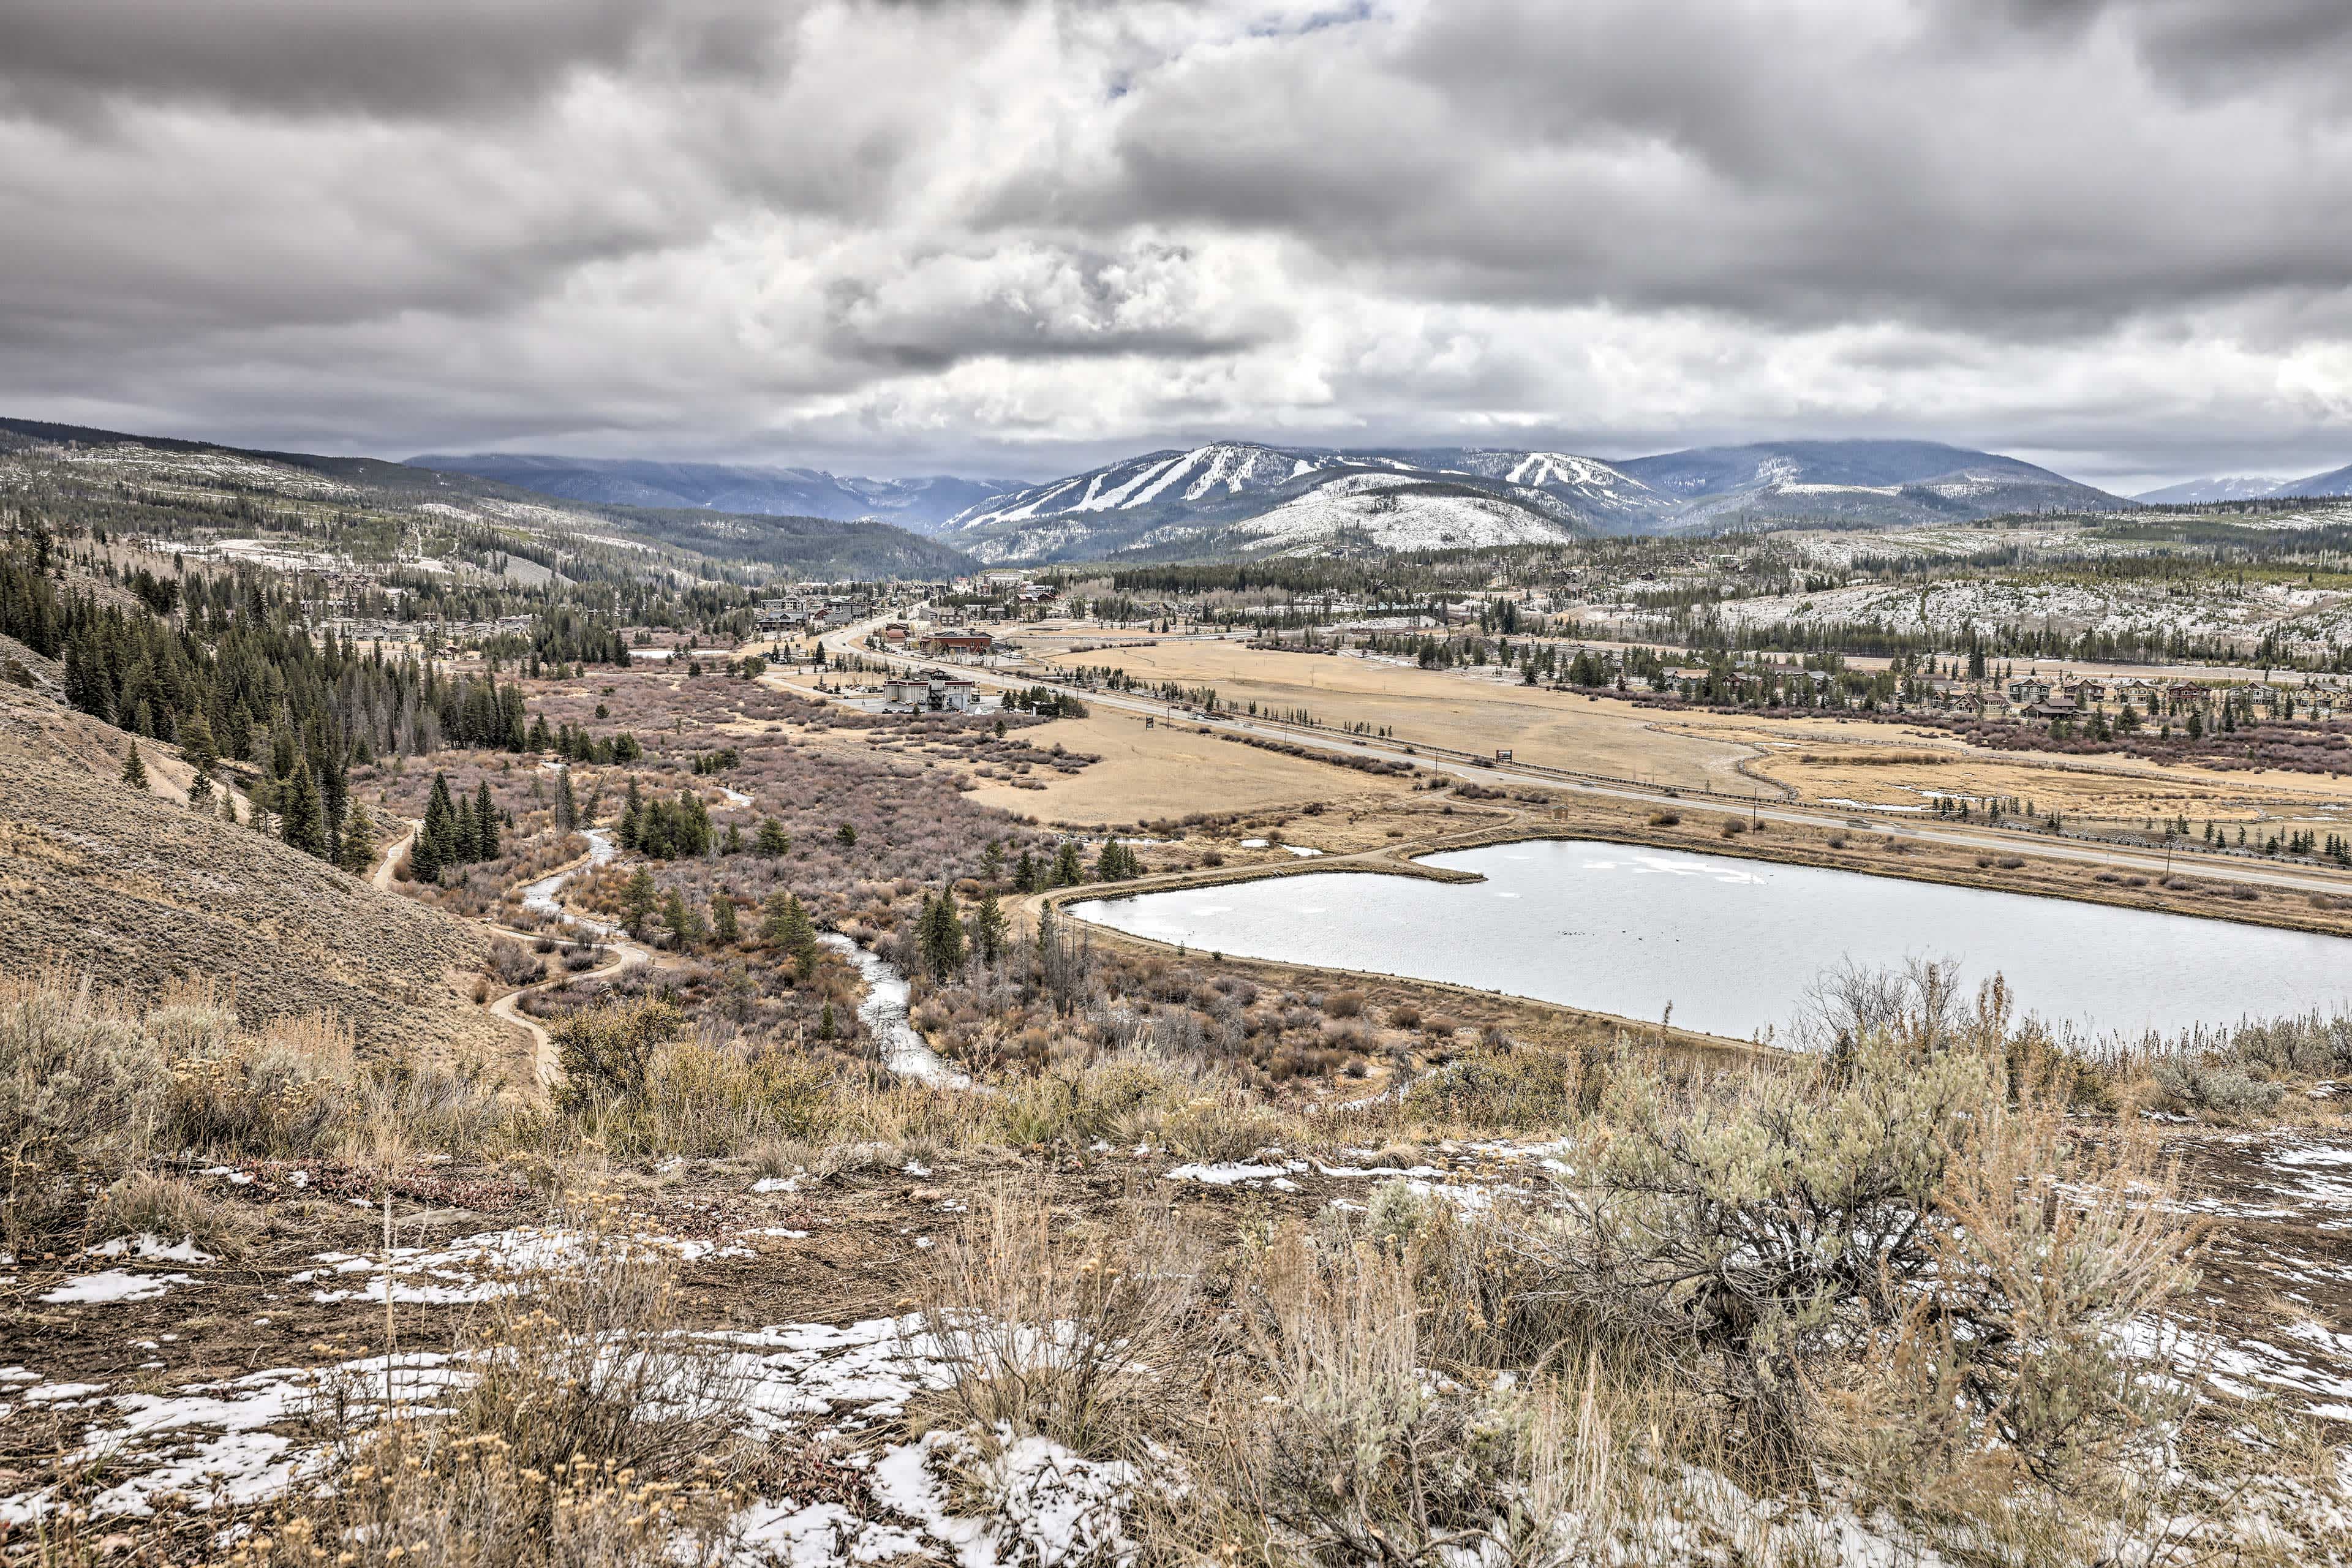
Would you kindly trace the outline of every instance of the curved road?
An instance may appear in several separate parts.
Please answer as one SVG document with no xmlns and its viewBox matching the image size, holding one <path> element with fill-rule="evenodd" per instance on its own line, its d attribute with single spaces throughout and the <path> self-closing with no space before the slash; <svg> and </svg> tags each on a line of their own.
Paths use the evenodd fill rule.
<svg viewBox="0 0 2352 1568">
<path fill-rule="evenodd" d="M 541 1086 L 551 1089 L 561 1074 L 549 1030 L 520 1010 L 523 996 L 569 983 L 606 979 L 630 968 L 656 963 L 651 952 L 643 947 L 608 936 L 598 939 L 597 944 L 616 950 L 614 957 L 604 965 L 577 974 L 562 973 L 519 988 L 489 1005 L 489 1013 L 527 1034 L 532 1041 L 535 1075 Z M 377 889 L 390 893 L 394 886 L 394 868 L 402 852 L 412 844 L 422 825 L 411 819 L 407 832 L 386 847 L 369 880 Z M 470 921 L 493 933 L 532 943 L 547 933 L 517 931 L 481 919 Z"/>
<path fill-rule="evenodd" d="M 604 965 L 577 974 L 562 973 L 519 988 L 490 1005 L 489 1011 L 496 1016 L 525 1031 L 534 1041 L 534 1059 L 539 1083 L 551 1090 L 562 1073 L 549 1030 L 520 1010 L 521 1000 L 529 994 L 564 984 L 609 978 L 633 967 L 655 963 L 651 952 L 633 943 L 607 938 L 599 943 L 615 950 L 615 956 Z M 481 921 L 485 931 L 533 942 L 543 933 L 520 931 Z"/>
<path fill-rule="evenodd" d="M 380 861 L 372 873 L 371 881 L 379 890 L 391 891 L 394 880 L 394 867 L 400 854 L 411 846 L 422 824 L 412 820 L 407 832 L 384 848 Z"/>
<path fill-rule="evenodd" d="M 1187 710 L 1181 722 L 1229 733 L 1274 734 L 1287 742 L 1342 753 L 1399 761 L 1436 773 L 1488 783 L 1506 780 L 1557 791 L 1700 812 L 1832 830 L 1853 826 L 1847 814 L 1783 805 L 1766 806 L 1704 800 L 1642 785 L 1565 780 L 1501 763 L 1489 767 L 1407 752 L 1405 741 L 1385 741 L 1271 726 L 1223 718 L 1202 718 Z M 2352 879 L 2313 869 L 2273 868 L 2257 864 L 2216 863 L 2190 851 L 2172 857 L 2119 847 L 2092 847 L 2051 837 L 1993 828 L 1874 823 L 1869 827 L 1912 839 L 1995 854 L 2028 853 L 2045 858 L 2164 875 L 2169 868 L 2216 881 L 2239 882 L 2303 892 L 2352 893 Z M 826 635 L 821 639 L 831 652 L 882 661 L 886 666 L 917 668 L 936 668 L 937 662 L 866 648 L 857 641 L 887 617 L 877 617 Z M 1088 690 L 1085 701 L 1168 721 L 1174 710 L 1164 700 Z M 1036 681 L 974 667 L 957 667 L 960 674 L 994 688 L 1020 689 Z"/>
</svg>

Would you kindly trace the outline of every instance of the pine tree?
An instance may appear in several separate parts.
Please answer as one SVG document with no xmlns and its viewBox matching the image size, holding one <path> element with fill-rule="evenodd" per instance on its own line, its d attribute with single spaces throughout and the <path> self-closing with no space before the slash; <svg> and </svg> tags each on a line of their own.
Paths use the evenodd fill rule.
<svg viewBox="0 0 2352 1568">
<path fill-rule="evenodd" d="M 1065 840 L 1059 847 L 1052 869 L 1050 886 L 1056 888 L 1080 885 L 1085 879 L 1083 865 L 1076 840 Z"/>
<path fill-rule="evenodd" d="M 457 812 L 445 774 L 436 771 L 421 827 L 416 835 L 411 855 L 412 869 L 417 880 L 437 882 L 444 868 L 458 863 L 456 845 Z"/>
<path fill-rule="evenodd" d="M 770 896 L 763 907 L 762 940 L 772 947 L 793 959 L 803 982 L 813 971 L 817 951 L 816 932 L 803 906 L 794 895 L 781 891 Z"/>
<path fill-rule="evenodd" d="M 643 941 L 656 907 L 656 896 L 654 882 L 648 871 L 641 867 L 631 877 L 625 886 L 622 901 L 624 925 L 632 934 Z"/>
<path fill-rule="evenodd" d="M 478 841 L 471 797 L 458 797 L 455 803 L 455 817 L 444 853 L 445 862 L 454 865 L 470 864 L 476 858 L 475 852 Z"/>
<path fill-rule="evenodd" d="M 577 830 L 580 825 L 579 810 L 573 790 L 571 768 L 566 766 L 558 770 L 558 783 L 554 807 L 555 826 L 560 832 L 568 833 Z"/>
<path fill-rule="evenodd" d="M 836 830 L 835 838 L 838 845 L 844 848 L 855 847 L 857 841 L 857 833 L 854 826 L 845 822 Z"/>
<path fill-rule="evenodd" d="M 188 793 L 188 803 L 192 810 L 209 810 L 214 785 L 208 773 L 199 769 L 192 779 Z"/>
<path fill-rule="evenodd" d="M 982 960 L 992 965 L 998 962 L 1004 949 L 1007 933 L 1006 922 L 996 895 L 992 890 L 982 900 L 971 924 L 971 932 L 974 943 Z"/>
<path fill-rule="evenodd" d="M 282 803 L 280 835 L 285 844 L 322 859 L 328 855 L 327 831 L 320 799 L 311 771 L 307 764 L 299 764 L 293 772 Z"/>
<path fill-rule="evenodd" d="M 498 814 L 486 778 L 478 784 L 473 816 L 475 842 L 471 859 L 486 861 L 496 858 L 499 852 L 499 826 Z"/>
<path fill-rule="evenodd" d="M 349 804 L 342 829 L 337 863 L 345 870 L 359 876 L 368 875 L 373 868 L 378 850 L 372 818 L 354 800 Z"/>
<path fill-rule="evenodd" d="M 624 849 L 637 849 L 643 824 L 644 805 L 641 787 L 637 779 L 632 775 L 628 784 L 624 808 L 615 836 L 617 841 Z"/>
<path fill-rule="evenodd" d="M 700 934 L 700 923 L 686 902 L 680 890 L 673 887 L 667 894 L 663 905 L 663 921 L 671 931 L 674 948 L 682 952 L 695 944 Z"/>
<path fill-rule="evenodd" d="M 956 910 L 951 892 L 942 892 L 935 900 L 928 898 L 919 926 L 920 947 L 925 963 L 935 980 L 944 981 L 963 964 L 966 953 L 966 932 Z"/>
<path fill-rule="evenodd" d="M 224 788 L 221 792 L 221 814 L 224 821 L 233 826 L 239 822 L 237 811 L 236 791 L 232 788 Z"/>
<path fill-rule="evenodd" d="M 184 757 L 202 774 L 208 773 L 218 762 L 218 752 L 211 729 L 202 710 L 198 709 L 190 713 L 178 728 L 177 736 Z"/>
<path fill-rule="evenodd" d="M 127 749 L 125 763 L 121 776 L 122 782 L 143 792 L 149 789 L 149 781 L 138 744 L 134 740 Z"/>
<path fill-rule="evenodd" d="M 1014 873 L 1015 889 L 1025 895 L 1042 890 L 1035 862 L 1031 851 L 1025 847 L 1022 850 Z"/>
<path fill-rule="evenodd" d="M 734 946 L 740 941 L 740 930 L 734 899 L 724 893 L 713 894 L 711 901 L 711 926 L 717 940 L 725 946 Z"/>
<path fill-rule="evenodd" d="M 780 819 L 770 817 L 761 821 L 755 841 L 756 851 L 761 856 L 772 858 L 780 858 L 789 851 L 791 841 Z"/>
</svg>

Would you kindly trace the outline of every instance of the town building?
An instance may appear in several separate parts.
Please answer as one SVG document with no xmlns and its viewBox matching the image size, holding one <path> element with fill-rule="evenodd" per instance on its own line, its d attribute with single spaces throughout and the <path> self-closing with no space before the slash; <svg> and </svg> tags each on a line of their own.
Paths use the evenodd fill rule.
<svg viewBox="0 0 2352 1568">
<path fill-rule="evenodd" d="M 977 658 L 985 657 L 993 649 L 994 640 L 988 633 L 974 631 L 941 631 L 926 634 L 918 645 L 921 652 L 931 657 Z"/>
</svg>

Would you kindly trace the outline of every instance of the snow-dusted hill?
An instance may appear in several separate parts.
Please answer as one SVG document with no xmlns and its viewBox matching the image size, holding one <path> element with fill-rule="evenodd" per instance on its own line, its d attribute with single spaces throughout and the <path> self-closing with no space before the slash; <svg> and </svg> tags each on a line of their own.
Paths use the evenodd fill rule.
<svg viewBox="0 0 2352 1568">
<path fill-rule="evenodd" d="M 1161 450 L 1079 475 L 990 498 L 950 518 L 941 531 L 978 531 L 1069 515 L 1139 511 L 1158 506 L 1221 501 L 1242 496 L 1269 494 L 1295 479 L 1330 468 L 1341 460 L 1337 453 L 1274 447 L 1249 443 L 1217 443 L 1187 450 Z"/>
<path fill-rule="evenodd" d="M 1466 543 L 1802 522 L 1874 528 L 1959 521 L 2005 513 L 2116 510 L 2131 504 L 2019 459 L 1930 442 L 1856 440 L 1699 448 L 1618 463 L 1549 449 L 1452 447 L 1341 450 L 1227 442 L 1156 452 L 983 500 L 948 521 L 941 534 L 979 559 L 1010 563 L 1097 558 L 1126 552 L 1223 554 L 1309 551 L 1391 537 L 1399 550 L 1453 534 Z M 1381 475 L 1404 483 L 1335 485 Z"/>
<path fill-rule="evenodd" d="M 2281 481 L 2273 476 L 2219 476 L 2185 481 L 2137 495 L 2132 499 L 2144 503 L 2165 505 L 2208 504 L 2267 497 L 2278 492 Z"/>
<path fill-rule="evenodd" d="M 1931 442 L 1895 440 L 1804 441 L 1700 448 L 1626 461 L 1615 466 L 1679 503 L 1665 525 L 1675 528 L 1718 528 L 1738 522 L 1767 524 L 1806 520 L 1871 528 L 1969 520 L 2009 513 L 2128 509 L 2129 502 L 2020 459 Z"/>
<path fill-rule="evenodd" d="M 1391 549 L 1442 548 L 1441 540 L 1466 544 L 1557 541 L 1586 531 L 1633 531 L 1673 503 L 1604 462 L 1559 453 L 1451 449 L 1350 452 L 1229 442 L 1160 451 L 991 499 L 949 521 L 941 535 L 979 558 L 997 563 L 1081 559 L 1131 550 L 1217 553 L 1318 550 L 1343 533 L 1354 543 L 1370 534 Z"/>
<path fill-rule="evenodd" d="M 1249 554 L 1312 554 L 1357 544 L 1394 552 L 1558 542 L 1574 531 L 1526 500 L 1431 482 L 1417 474 L 1358 472 L 1338 477 L 1258 516 L 1226 529 L 1224 536 Z"/>
<path fill-rule="evenodd" d="M 1584 521 L 1605 531 L 1635 531 L 1650 525 L 1675 508 L 1675 500 L 1617 466 L 1593 458 L 1550 451 L 1469 448 L 1426 454 L 1428 467 L 1538 489 L 1570 505 Z"/>
<path fill-rule="evenodd" d="M 419 455 L 409 466 L 487 479 L 571 500 L 660 509 L 698 508 L 742 514 L 885 521 L 928 535 L 944 521 L 1012 487 L 1004 482 L 940 476 L 897 479 L 839 476 L 815 468 L 571 458 L 539 454 Z"/>
<path fill-rule="evenodd" d="M 2193 505 L 2272 498 L 2331 497 L 2352 495 L 2352 465 L 2327 472 L 2288 480 L 2259 476 L 2225 476 L 2186 481 L 2137 496 L 2138 501 L 2156 504 Z"/>
<path fill-rule="evenodd" d="M 2352 464 L 2331 471 L 2281 483 L 2273 493 L 2284 497 L 2327 497 L 2352 496 Z"/>
</svg>

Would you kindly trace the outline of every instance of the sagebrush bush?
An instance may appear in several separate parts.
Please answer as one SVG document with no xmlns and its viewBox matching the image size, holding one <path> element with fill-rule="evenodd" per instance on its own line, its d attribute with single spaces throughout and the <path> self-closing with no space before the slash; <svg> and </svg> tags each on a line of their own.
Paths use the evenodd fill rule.
<svg viewBox="0 0 2352 1568">
<path fill-rule="evenodd" d="M 1408 1113 L 1435 1124 L 1496 1131 L 1557 1127 L 1574 1119 L 1579 1108 L 1577 1073 L 1579 1058 L 1565 1060 L 1549 1050 L 1479 1050 L 1465 1054 L 1414 1080 L 1405 1094 Z"/>
<path fill-rule="evenodd" d="M 2117 1347 L 2121 1328 L 2179 1288 L 2193 1237 L 2179 1217 L 2131 1194 L 2153 1177 L 2147 1166 L 2092 1159 L 2062 1135 L 2063 1111 L 2019 1101 L 2007 1070 L 2009 1039 L 1996 1013 L 1954 1033 L 1942 1012 L 1926 1009 L 1904 1030 L 1874 1032 L 1785 1069 L 1671 1084 L 1637 1058 L 1621 1060 L 1604 1101 L 1594 1146 L 1568 1186 L 1569 1217 L 1531 1226 L 1528 1245 L 1550 1256 L 1557 1290 L 1574 1301 L 1591 1331 L 1689 1370 L 1738 1412 L 1738 1437 L 1755 1458 L 1796 1459 L 1811 1445 L 1817 1393 L 1852 1366 L 1858 1342 L 1906 1324 L 1915 1351 L 1924 1331 L 1939 1337 L 1933 1384 L 1972 1441 L 1995 1433 L 2027 1467 L 2054 1477 L 2097 1446 L 2147 1425 L 2137 1363 Z"/>
<path fill-rule="evenodd" d="M 2285 1093 L 2283 1085 L 2253 1078 L 2242 1064 L 2225 1059 L 2180 1056 L 2159 1058 L 2152 1065 L 2152 1079 L 2168 1109 L 2235 1119 L 2265 1113 L 2273 1109 Z"/>
<path fill-rule="evenodd" d="M 685 1016 L 670 1003 L 652 996 L 583 1008 L 563 1016 L 550 1032 L 562 1073 L 557 1098 L 562 1108 L 574 1112 L 609 1105 L 642 1104 L 657 1047 L 678 1036 L 685 1026 Z"/>
<path fill-rule="evenodd" d="M 172 1059 L 163 1134 L 171 1148 L 268 1157 L 302 1156 L 330 1149 L 359 1079 L 350 1033 L 331 1019 L 316 1015 L 276 1024 L 258 1037 L 220 1030 L 200 1050 Z"/>
<path fill-rule="evenodd" d="M 844 1121 L 842 1069 L 837 1063 L 773 1048 L 751 1049 L 691 1041 L 665 1044 L 656 1051 L 642 1095 L 626 1116 L 613 1122 L 630 1152 L 705 1157 L 739 1156 L 762 1142 L 821 1140 Z"/>
<path fill-rule="evenodd" d="M 1431 1376 L 1420 1328 L 1423 1317 L 1406 1267 L 1389 1250 L 1355 1247 L 1319 1247 L 1297 1226 L 1280 1232 L 1250 1277 L 1245 1323 L 1255 1358 L 1265 1370 L 1268 1394 L 1227 1428 L 1225 1462 L 1217 1468 L 1236 1494 L 1239 1516 L 1272 1532 L 1267 1546 L 1334 1568 L 1363 1563 L 1418 1563 L 1444 1562 L 1449 1546 L 1472 1562 L 1513 1489 L 1516 1447 L 1509 1430 L 1482 1418 L 1481 1402 L 1460 1385 Z"/>
</svg>

